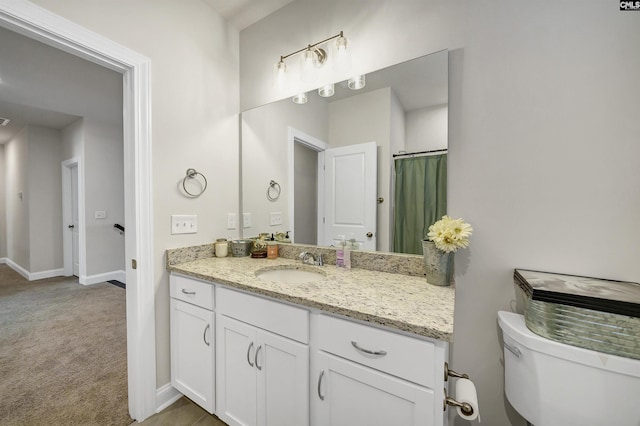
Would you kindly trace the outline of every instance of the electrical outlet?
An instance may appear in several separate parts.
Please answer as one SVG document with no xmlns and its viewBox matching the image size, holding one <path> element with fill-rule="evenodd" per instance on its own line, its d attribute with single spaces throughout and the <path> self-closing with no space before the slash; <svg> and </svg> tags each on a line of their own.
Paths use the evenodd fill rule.
<svg viewBox="0 0 640 426">
<path fill-rule="evenodd" d="M 280 212 L 273 212 L 271 213 L 270 214 L 270 226 L 273 226 L 282 225 L 282 213 Z"/>
<path fill-rule="evenodd" d="M 227 229 L 231 230 L 236 229 L 237 225 L 237 221 L 236 214 L 234 213 L 228 213 L 227 220 Z"/>
<path fill-rule="evenodd" d="M 197 233 L 197 215 L 171 215 L 171 234 L 190 234 Z"/>
<path fill-rule="evenodd" d="M 245 228 L 249 228 L 252 226 L 251 213 L 249 213 L 245 212 L 244 214 L 243 212 L 243 227 Z"/>
<path fill-rule="evenodd" d="M 107 218 L 107 214 L 106 211 L 95 211 L 94 216 L 95 219 L 105 219 Z"/>
</svg>

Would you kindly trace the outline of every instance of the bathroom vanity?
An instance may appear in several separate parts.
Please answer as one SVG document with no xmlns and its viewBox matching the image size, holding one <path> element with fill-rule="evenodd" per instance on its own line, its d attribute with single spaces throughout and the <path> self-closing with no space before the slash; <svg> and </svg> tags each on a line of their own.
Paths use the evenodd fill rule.
<svg viewBox="0 0 640 426">
<path fill-rule="evenodd" d="M 446 425 L 444 365 L 453 331 L 454 288 L 428 285 L 423 277 L 360 269 L 343 270 L 333 265 L 313 268 L 292 259 L 266 259 L 205 257 L 182 262 L 169 254 L 168 268 L 171 272 L 171 381 L 176 389 L 230 425 L 401 425 Z M 294 280 L 274 281 L 259 277 L 264 270 L 318 270 L 318 277 L 305 283 Z"/>
</svg>

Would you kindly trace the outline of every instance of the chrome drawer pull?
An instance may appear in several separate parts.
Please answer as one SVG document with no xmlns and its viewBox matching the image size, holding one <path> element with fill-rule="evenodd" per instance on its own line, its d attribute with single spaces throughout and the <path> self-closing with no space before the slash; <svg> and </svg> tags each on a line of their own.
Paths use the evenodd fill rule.
<svg viewBox="0 0 640 426">
<path fill-rule="evenodd" d="M 251 347 L 252 348 L 254 344 L 255 343 L 251 342 L 248 348 L 247 353 L 247 360 L 250 366 L 253 367 L 254 367 L 254 365 L 251 361 L 250 356 Z"/>
<path fill-rule="evenodd" d="M 319 376 L 318 383 L 317 392 L 320 400 L 324 400 L 325 397 L 324 396 L 321 392 L 321 386 L 323 378 L 325 372 L 326 371 L 322 370 Z"/>
<path fill-rule="evenodd" d="M 188 291 L 184 289 L 182 289 L 182 293 L 185 294 L 190 295 L 194 295 L 197 293 L 194 291 Z"/>
<path fill-rule="evenodd" d="M 373 351 L 360 347 L 355 341 L 351 341 L 352 346 L 357 349 L 357 350 L 367 354 L 378 356 L 384 356 L 388 353 L 384 350 Z"/>
<path fill-rule="evenodd" d="M 258 355 L 261 349 L 262 349 L 262 345 L 260 345 L 257 349 L 255 353 L 254 361 L 255 365 L 258 370 L 262 370 L 262 368 L 260 365 L 259 366 L 257 361 L 258 359 Z"/>
<path fill-rule="evenodd" d="M 506 342 L 504 342 L 504 347 L 511 352 L 518 358 L 522 357 L 521 356 L 521 352 L 518 347 L 511 345 Z"/>
<path fill-rule="evenodd" d="M 205 328 L 203 333 L 203 337 L 204 343 L 208 346 L 210 346 L 210 342 L 207 342 L 206 337 L 207 332 L 210 328 L 210 324 L 207 324 Z"/>
</svg>

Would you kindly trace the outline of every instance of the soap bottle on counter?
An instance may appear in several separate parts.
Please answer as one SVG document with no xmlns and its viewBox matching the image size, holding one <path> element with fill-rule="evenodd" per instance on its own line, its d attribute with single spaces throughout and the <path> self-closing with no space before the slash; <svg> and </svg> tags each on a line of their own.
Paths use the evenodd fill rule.
<svg viewBox="0 0 640 426">
<path fill-rule="evenodd" d="M 338 249 L 336 251 L 336 265 L 343 268 L 347 269 L 351 269 L 350 252 L 350 247 L 348 246 L 344 236 L 339 236 L 340 240 Z"/>
<path fill-rule="evenodd" d="M 275 241 L 268 241 L 267 244 L 267 258 L 270 259 L 276 259 L 278 256 L 278 243 Z"/>
</svg>

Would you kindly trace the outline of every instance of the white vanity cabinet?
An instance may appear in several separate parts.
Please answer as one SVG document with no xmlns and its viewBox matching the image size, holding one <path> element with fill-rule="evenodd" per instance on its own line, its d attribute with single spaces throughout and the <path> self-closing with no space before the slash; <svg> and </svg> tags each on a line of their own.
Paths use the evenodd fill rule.
<svg viewBox="0 0 640 426">
<path fill-rule="evenodd" d="M 367 425 L 372 426 L 401 425 L 442 426 L 447 424 L 443 410 L 444 386 L 443 370 L 448 348 L 446 343 L 433 340 L 422 340 L 369 326 L 325 315 L 314 315 L 312 322 L 313 343 L 316 348 L 312 356 L 311 385 L 311 424 L 319 426 Z"/>
<path fill-rule="evenodd" d="M 170 279 L 170 326 L 171 348 L 171 382 L 172 386 L 209 412 L 214 414 L 215 404 L 215 384 L 214 363 L 215 359 L 214 342 L 214 286 L 200 281 L 173 274 Z"/>
<path fill-rule="evenodd" d="M 217 350 L 217 416 L 230 425 L 304 426 L 309 424 L 309 311 L 225 288 L 217 287 L 217 300 L 216 342 Z"/>
</svg>

